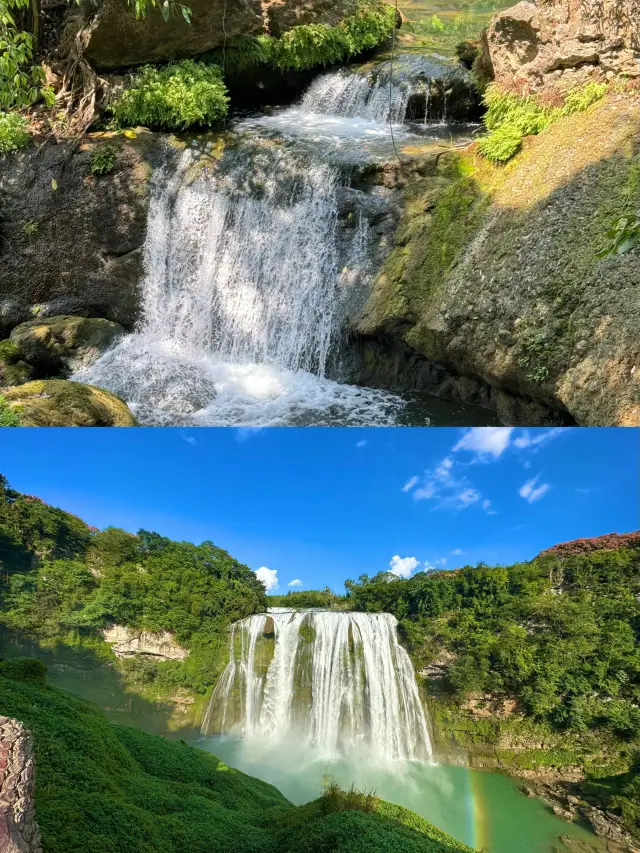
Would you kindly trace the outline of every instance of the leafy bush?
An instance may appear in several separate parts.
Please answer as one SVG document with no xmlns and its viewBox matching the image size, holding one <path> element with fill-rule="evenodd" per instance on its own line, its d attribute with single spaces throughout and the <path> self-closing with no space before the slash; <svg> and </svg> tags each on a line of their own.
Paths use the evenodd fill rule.
<svg viewBox="0 0 640 853">
<path fill-rule="evenodd" d="M 187 60 L 161 67 L 146 66 L 135 76 L 131 87 L 126 89 L 109 108 L 118 124 L 124 127 L 138 124 L 172 130 L 182 130 L 190 127 L 211 125 L 226 116 L 229 101 L 221 70 L 218 66 Z"/>
<path fill-rule="evenodd" d="M 320 24 L 299 25 L 286 32 L 279 38 L 260 37 L 260 42 L 268 59 L 280 70 L 300 70 L 337 63 L 378 45 L 390 37 L 396 25 L 395 10 L 387 4 L 372 4 L 362 3 L 354 14 L 345 17 L 340 23 L 333 27 Z"/>
<path fill-rule="evenodd" d="M 29 140 L 28 123 L 26 119 L 17 113 L 12 113 L 0 112 L 0 153 L 7 153 L 17 151 L 25 147 Z"/>
<path fill-rule="evenodd" d="M 46 667 L 40 660 L 33 658 L 19 657 L 8 660 L 0 660 L 0 677 L 21 681 L 37 683 L 45 683 Z"/>
<path fill-rule="evenodd" d="M 489 134 L 480 140 L 478 146 L 480 153 L 492 162 L 499 163 L 507 162 L 520 150 L 524 137 L 538 134 L 561 117 L 586 110 L 603 97 L 607 90 L 606 84 L 591 83 L 570 92 L 565 98 L 563 105 L 559 107 L 552 107 L 541 104 L 534 95 L 519 95 L 501 90 L 494 84 L 488 86 L 483 99 L 487 110 L 484 120 Z"/>
<path fill-rule="evenodd" d="M 99 175 L 103 175 L 112 172 L 115 165 L 116 153 L 116 149 L 111 145 L 100 145 L 91 152 L 90 163 L 90 167 L 92 174 Z"/>
</svg>

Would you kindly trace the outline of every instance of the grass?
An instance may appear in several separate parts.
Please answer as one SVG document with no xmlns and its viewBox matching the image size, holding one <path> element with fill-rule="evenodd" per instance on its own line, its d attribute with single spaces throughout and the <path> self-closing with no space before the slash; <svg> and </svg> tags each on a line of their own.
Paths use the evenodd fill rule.
<svg viewBox="0 0 640 853">
<path fill-rule="evenodd" d="M 2 395 L 0 395 L 0 427 L 17 427 L 21 425 L 19 413 L 14 407 L 10 406 Z"/>
<path fill-rule="evenodd" d="M 229 767 L 212 754 L 130 728 L 111 724 L 94 705 L 43 683 L 43 665 L 28 659 L 0 662 L 1 713 L 21 720 L 34 735 L 36 750 L 36 812 L 46 853 L 68 853 L 71 849 L 88 853 L 236 853 L 398 853 L 473 853 L 470 849 L 411 812 L 354 790 L 343 792 L 334 784 L 317 801 L 295 808 L 275 787 Z"/>
</svg>

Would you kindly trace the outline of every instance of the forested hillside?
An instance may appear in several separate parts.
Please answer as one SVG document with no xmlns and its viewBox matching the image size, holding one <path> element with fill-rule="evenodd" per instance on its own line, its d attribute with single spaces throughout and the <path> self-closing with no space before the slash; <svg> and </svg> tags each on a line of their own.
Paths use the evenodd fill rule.
<svg viewBox="0 0 640 853">
<path fill-rule="evenodd" d="M 211 754 L 127 727 L 111 725 L 96 706 L 44 684 L 44 667 L 36 660 L 0 662 L 0 712 L 22 721 L 35 738 L 37 769 L 35 799 L 37 817 L 46 853 L 123 853 L 300 853 L 368 853 L 373 850 L 383 853 L 471 853 L 470 849 L 406 809 L 385 802 L 372 795 L 343 792 L 331 784 L 319 800 L 296 808 L 275 787 L 227 766 Z"/>
<path fill-rule="evenodd" d="M 186 542 L 175 542 L 150 531 L 139 531 L 136 536 L 114 527 L 101 531 L 90 527 L 76 517 L 43 503 L 40 499 L 13 491 L 3 477 L 0 481 L 0 567 L 1 577 L 0 625 L 24 635 L 37 637 L 43 643 L 63 642 L 72 645 L 92 645 L 104 654 L 109 654 L 99 630 L 113 623 L 151 632 L 168 631 L 191 653 L 184 661 L 126 661 L 131 676 L 169 688 L 185 687 L 200 692 L 213 682 L 226 661 L 229 623 L 267 607 L 264 587 L 252 571 L 209 541 L 196 545 Z"/>
</svg>

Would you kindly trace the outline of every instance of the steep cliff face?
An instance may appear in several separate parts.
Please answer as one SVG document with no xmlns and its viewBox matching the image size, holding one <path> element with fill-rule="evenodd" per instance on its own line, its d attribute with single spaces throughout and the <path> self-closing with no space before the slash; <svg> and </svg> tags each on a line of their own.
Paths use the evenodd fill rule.
<svg viewBox="0 0 640 853">
<path fill-rule="evenodd" d="M 104 629 L 102 633 L 106 642 L 112 645 L 114 653 L 119 657 L 126 657 L 134 655 L 143 655 L 165 660 L 182 660 L 188 656 L 189 652 L 178 645 L 170 632 L 161 632 L 157 633 L 133 630 L 124 626 L 115 625 L 107 629 Z"/>
<path fill-rule="evenodd" d="M 520 86 L 537 91 L 548 89 L 566 90 L 594 79 L 610 79 L 618 75 L 634 78 L 640 78 L 640 17 L 637 0 L 525 0 L 493 17 L 488 33 L 488 41 L 496 82 L 507 87 Z"/>
<path fill-rule="evenodd" d="M 190 57 L 227 44 L 235 37 L 265 33 L 276 36 L 298 24 L 320 23 L 333 26 L 344 16 L 355 10 L 357 0 L 190 0 L 185 5 L 191 10 L 191 24 L 187 22 L 178 11 L 165 23 L 159 8 L 151 9 L 145 19 L 136 20 L 127 0 L 103 0 L 95 16 L 91 7 L 83 17 L 73 10 L 68 15 L 66 39 L 80 27 L 88 27 L 88 41 L 85 56 L 92 65 L 102 71 L 149 62 Z"/>
<path fill-rule="evenodd" d="M 405 213 L 392 251 L 363 314 L 354 324 L 365 351 L 362 379 L 375 382 L 379 369 L 388 385 L 429 389 L 434 365 L 442 365 L 455 376 L 485 383 L 487 404 L 497 408 L 504 423 L 549 423 L 553 412 L 584 425 L 636 425 L 640 423 L 640 269 L 637 250 L 599 260 L 597 254 L 612 220 L 623 212 L 640 208 L 640 149 L 637 131 L 640 120 L 640 102 L 630 96 L 609 99 L 595 109 L 563 119 L 538 136 L 527 139 L 524 152 L 508 167 L 493 168 L 471 148 L 460 157 L 442 160 L 434 176 L 407 183 Z M 407 354 L 422 363 L 407 371 Z M 399 366 L 394 382 L 389 367 L 390 361 Z"/>
</svg>

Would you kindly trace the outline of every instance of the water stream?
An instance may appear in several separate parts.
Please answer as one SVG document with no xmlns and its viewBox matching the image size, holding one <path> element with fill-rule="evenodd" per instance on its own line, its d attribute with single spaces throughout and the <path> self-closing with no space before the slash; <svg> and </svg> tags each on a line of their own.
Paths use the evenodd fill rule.
<svg viewBox="0 0 640 853">
<path fill-rule="evenodd" d="M 387 162 L 393 157 L 388 120 L 397 122 L 396 141 L 434 142 L 452 129 L 438 122 L 431 127 L 402 125 L 412 89 L 407 74 L 388 88 L 383 69 L 374 76 L 345 71 L 330 72 L 316 79 L 297 106 L 241 118 L 224 137 L 191 141 L 183 152 L 168 151 L 164 165 L 154 171 L 144 256 L 143 317 L 137 328 L 97 362 L 72 378 L 107 388 L 127 401 L 142 425 L 372 425 L 487 422 L 487 412 L 430 398 L 429 405 L 343 382 L 347 316 L 363 307 L 388 240 L 380 223 L 391 220 L 389 193 L 379 186 L 357 188 L 352 182 L 355 165 Z"/>
</svg>

